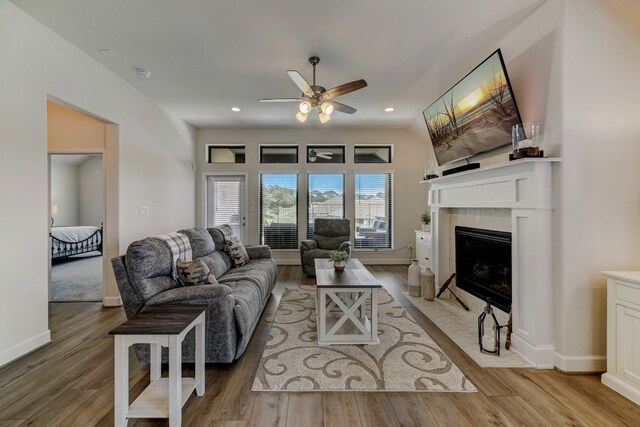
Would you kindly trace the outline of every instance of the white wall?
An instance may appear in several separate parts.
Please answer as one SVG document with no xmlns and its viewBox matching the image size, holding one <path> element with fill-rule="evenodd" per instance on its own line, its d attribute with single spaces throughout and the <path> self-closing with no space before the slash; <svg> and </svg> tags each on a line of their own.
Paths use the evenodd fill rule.
<svg viewBox="0 0 640 427">
<path fill-rule="evenodd" d="M 79 225 L 99 226 L 103 222 L 104 210 L 103 171 L 103 165 L 102 156 L 92 156 L 77 167 L 79 207 Z"/>
<path fill-rule="evenodd" d="M 560 305 L 557 312 L 557 320 L 561 326 L 556 344 L 560 366 L 581 371 L 580 360 L 587 366 L 591 360 L 603 370 L 606 353 L 606 282 L 600 271 L 605 270 L 640 270 L 640 124 L 638 109 L 640 94 L 640 28 L 634 27 L 597 0 L 565 0 L 563 37 L 564 41 L 564 85 L 563 161 L 561 166 L 562 208 L 558 223 L 561 235 Z"/>
<path fill-rule="evenodd" d="M 433 81 L 443 91 L 497 47 L 501 47 L 523 121 L 537 120 L 542 122 L 545 155 L 562 157 L 562 162 L 555 170 L 554 191 L 554 247 L 555 295 L 554 320 L 557 325 L 555 338 L 556 366 L 564 371 L 598 371 L 606 369 L 606 290 L 602 270 L 640 270 L 640 124 L 637 107 L 640 91 L 640 31 L 597 0 L 564 0 L 546 2 L 511 33 L 469 62 L 464 70 L 453 72 L 451 79 L 441 76 Z M 505 162 L 511 149 L 508 147 L 476 158 L 483 166 Z M 412 132 L 429 140 L 421 117 L 411 127 Z M 434 159 L 433 149 L 429 148 L 428 155 Z"/>
<path fill-rule="evenodd" d="M 419 216 L 427 207 L 427 196 L 423 185 L 419 184 L 422 177 L 427 148 L 426 143 L 405 130 L 395 129 L 351 129 L 327 127 L 306 127 L 302 125 L 296 128 L 280 128 L 232 129 L 228 128 L 202 129 L 197 130 L 197 225 L 203 226 L 203 173 L 220 172 L 248 172 L 249 205 L 248 214 L 248 244 L 258 243 L 258 201 L 259 172 L 290 171 L 299 172 L 299 222 L 306 217 L 305 173 L 335 171 L 347 173 L 347 217 L 353 204 L 353 199 L 348 197 L 353 171 L 394 171 L 394 204 L 395 250 L 365 251 L 356 251 L 355 256 L 364 261 L 375 261 L 381 263 L 407 263 L 410 258 L 409 249 L 404 247 L 409 245 L 415 248 L 415 229 L 420 228 Z M 354 144 L 394 144 L 394 158 L 392 164 L 353 164 L 353 148 Z M 246 164 L 206 164 L 206 144 L 246 144 Z M 299 144 L 299 164 L 259 164 L 259 144 Z M 345 164 L 306 164 L 306 144 L 334 144 L 347 145 Z M 299 250 L 284 251 L 279 249 L 274 256 L 282 263 L 299 263 Z"/>
<path fill-rule="evenodd" d="M 55 155 L 51 157 L 51 206 L 57 206 L 57 214 L 52 216 L 54 220 L 54 226 L 72 226 L 79 225 L 79 196 L 78 169 L 77 165 L 61 161 Z"/>
<path fill-rule="evenodd" d="M 0 307 L 0 366 L 49 341 L 47 306 L 48 225 L 47 129 L 46 102 L 49 96 L 119 125 L 119 135 L 106 141 L 119 140 L 119 145 L 111 151 L 118 154 L 119 197 L 111 202 L 118 205 L 120 247 L 113 251 L 123 253 L 131 241 L 153 234 L 194 226 L 193 128 L 169 113 L 152 100 L 6 0 L 0 0 L 0 120 L 0 190 L 3 200 L 9 200 L 20 209 L 0 209 L 0 233 L 4 240 L 16 243 L 0 248 L 0 269 L 2 273 Z M 150 214 L 143 217 L 137 214 L 139 205 L 149 206 Z"/>
</svg>

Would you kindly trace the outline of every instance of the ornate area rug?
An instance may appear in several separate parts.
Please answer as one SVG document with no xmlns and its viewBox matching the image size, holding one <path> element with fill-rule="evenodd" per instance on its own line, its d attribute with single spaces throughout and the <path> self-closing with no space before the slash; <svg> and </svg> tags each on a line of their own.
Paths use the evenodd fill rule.
<svg viewBox="0 0 640 427">
<path fill-rule="evenodd" d="M 252 390 L 257 391 L 399 391 L 460 392 L 475 392 L 476 388 L 451 361 L 439 347 L 393 298 L 385 289 L 379 290 L 378 323 L 379 345 L 334 345 L 320 348 L 317 343 L 315 309 L 316 288 L 311 286 L 286 287 L 276 313 L 269 338 L 257 371 Z"/>
</svg>

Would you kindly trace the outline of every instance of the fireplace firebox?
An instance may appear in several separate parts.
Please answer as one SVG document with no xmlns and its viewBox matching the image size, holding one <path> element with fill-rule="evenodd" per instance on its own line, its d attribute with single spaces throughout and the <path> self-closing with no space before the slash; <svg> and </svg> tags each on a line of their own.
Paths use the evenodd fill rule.
<svg viewBox="0 0 640 427">
<path fill-rule="evenodd" d="M 512 297 L 512 280 L 511 233 L 457 226 L 455 231 L 456 265 L 456 286 L 486 302 L 489 297 L 492 305 L 508 313 L 511 309 Z"/>
</svg>

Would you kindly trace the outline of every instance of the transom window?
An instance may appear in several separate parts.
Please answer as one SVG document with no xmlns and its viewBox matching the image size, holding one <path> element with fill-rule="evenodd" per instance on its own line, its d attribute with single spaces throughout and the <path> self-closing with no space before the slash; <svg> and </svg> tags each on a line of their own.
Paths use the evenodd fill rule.
<svg viewBox="0 0 640 427">
<path fill-rule="evenodd" d="M 245 163 L 246 153 L 245 145 L 208 145 L 207 159 L 208 163 Z"/>
</svg>

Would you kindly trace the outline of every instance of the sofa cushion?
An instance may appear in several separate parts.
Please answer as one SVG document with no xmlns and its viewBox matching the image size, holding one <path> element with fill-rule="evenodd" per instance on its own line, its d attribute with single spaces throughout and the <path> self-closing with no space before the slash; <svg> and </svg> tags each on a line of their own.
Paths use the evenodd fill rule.
<svg viewBox="0 0 640 427">
<path fill-rule="evenodd" d="M 193 258 L 201 257 L 209 254 L 214 251 L 215 247 L 213 239 L 207 230 L 203 228 L 193 228 L 189 229 L 181 230 L 178 232 L 187 236 L 189 240 L 193 254 Z"/>
<path fill-rule="evenodd" d="M 229 225 L 222 225 L 216 227 L 208 228 L 207 230 L 210 234 L 213 240 L 215 245 L 215 249 L 218 251 L 225 251 L 226 247 L 226 236 L 230 236 L 233 235 L 233 231 Z"/>
<path fill-rule="evenodd" d="M 239 267 L 244 265 L 249 262 L 249 256 L 244 246 L 236 236 L 231 236 L 227 238 L 226 247 L 227 252 L 233 262 L 235 267 Z"/>
<path fill-rule="evenodd" d="M 229 271 L 233 267 L 233 263 L 227 254 L 222 252 L 214 251 L 207 255 L 202 257 L 196 258 L 203 261 L 207 265 L 214 276 L 218 279 Z"/>
<path fill-rule="evenodd" d="M 125 258 L 125 262 L 131 283 L 135 288 L 138 293 L 145 301 L 159 293 L 180 286 L 180 284 L 172 277 L 173 261 L 172 253 L 167 244 L 163 240 L 156 238 L 150 237 L 142 240 L 136 241 L 129 245 Z"/>
<path fill-rule="evenodd" d="M 195 259 L 197 260 L 187 261 L 177 260 L 176 267 L 179 279 L 184 286 L 189 286 L 205 284 L 218 284 L 214 274 L 212 274 L 210 269 L 202 259 Z"/>
</svg>

